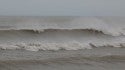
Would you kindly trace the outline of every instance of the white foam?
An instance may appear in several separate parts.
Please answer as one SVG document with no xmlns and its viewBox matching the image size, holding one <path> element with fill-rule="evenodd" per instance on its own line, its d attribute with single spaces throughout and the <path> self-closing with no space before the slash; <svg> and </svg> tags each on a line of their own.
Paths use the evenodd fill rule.
<svg viewBox="0 0 125 70">
<path fill-rule="evenodd" d="M 84 44 L 76 42 L 71 42 L 73 43 L 38 43 L 40 44 L 36 43 L 31 45 L 32 44 L 23 43 L 23 45 L 21 44 L 16 45 L 18 44 L 10 44 L 6 45 L 8 44 L 2 45 L 0 45 L 0 48 L 5 50 L 8 49 L 12 49 L 10 50 L 14 49 L 12 50 L 22 49 L 32 51 L 47 50 L 77 50 L 86 49 L 90 49 L 98 47 L 115 47 L 119 48 L 120 47 L 124 47 L 125 45 L 125 43 L 114 43 L 100 44 L 91 44 L 93 45 L 88 44 Z"/>
</svg>

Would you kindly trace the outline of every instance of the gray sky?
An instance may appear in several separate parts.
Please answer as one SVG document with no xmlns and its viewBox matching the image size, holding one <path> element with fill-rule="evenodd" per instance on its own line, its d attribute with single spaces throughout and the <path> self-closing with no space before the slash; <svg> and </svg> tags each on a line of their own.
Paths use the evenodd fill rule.
<svg viewBox="0 0 125 70">
<path fill-rule="evenodd" d="M 13 15 L 30 16 L 125 16 L 125 0 L 0 0 L 0 15 Z"/>
</svg>

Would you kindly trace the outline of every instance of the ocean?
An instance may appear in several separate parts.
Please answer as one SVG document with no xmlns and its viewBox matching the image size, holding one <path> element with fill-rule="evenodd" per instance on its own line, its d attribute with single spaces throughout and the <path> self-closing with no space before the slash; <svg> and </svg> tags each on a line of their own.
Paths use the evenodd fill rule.
<svg viewBox="0 0 125 70">
<path fill-rule="evenodd" d="M 125 17 L 63 17 L 59 16 L 43 17 L 33 16 L 35 17 L 27 16 L 19 16 L 21 17 L 15 16 L 1 16 L 0 19 L 0 70 L 42 70 L 40 69 L 47 70 L 98 70 L 124 70 L 125 68 L 125 48 L 124 50 L 125 44 Z"/>
</svg>

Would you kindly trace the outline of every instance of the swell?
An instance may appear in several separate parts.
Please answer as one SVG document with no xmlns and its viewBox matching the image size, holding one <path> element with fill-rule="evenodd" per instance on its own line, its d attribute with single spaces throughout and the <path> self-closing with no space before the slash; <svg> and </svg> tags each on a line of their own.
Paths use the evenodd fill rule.
<svg viewBox="0 0 125 70">
<path fill-rule="evenodd" d="M 0 48 L 5 50 L 6 49 L 21 49 L 33 51 L 46 50 L 72 50 L 89 49 L 99 47 L 124 47 L 125 45 L 125 37 L 124 35 L 118 36 L 113 36 L 105 34 L 104 33 L 100 31 L 90 30 L 89 29 L 85 30 L 80 29 L 76 30 L 59 30 L 53 29 L 49 29 L 47 30 L 43 30 L 39 32 L 40 31 L 28 30 L 0 30 Z"/>
</svg>

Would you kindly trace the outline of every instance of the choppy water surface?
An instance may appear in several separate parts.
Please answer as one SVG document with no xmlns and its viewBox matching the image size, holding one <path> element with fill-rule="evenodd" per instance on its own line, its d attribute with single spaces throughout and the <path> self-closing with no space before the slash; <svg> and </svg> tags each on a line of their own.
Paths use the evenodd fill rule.
<svg viewBox="0 0 125 70">
<path fill-rule="evenodd" d="M 11 17 L 3 16 L 1 17 L 0 18 L 0 70 L 125 70 L 125 47 L 125 17 Z"/>
<path fill-rule="evenodd" d="M 14 50 L 16 51 L 10 50 L 1 50 L 0 53 L 1 57 L 0 58 L 0 69 L 3 70 L 42 70 L 40 69 L 49 70 L 124 70 L 125 68 L 125 49 L 119 48 L 97 48 L 93 49 L 87 50 L 67 51 L 65 50 L 57 51 L 42 51 L 36 52 L 20 50 Z"/>
</svg>

